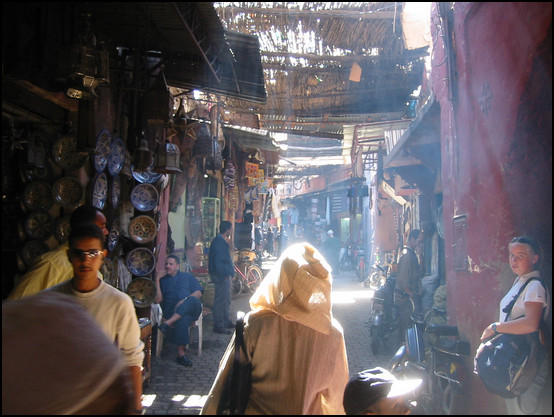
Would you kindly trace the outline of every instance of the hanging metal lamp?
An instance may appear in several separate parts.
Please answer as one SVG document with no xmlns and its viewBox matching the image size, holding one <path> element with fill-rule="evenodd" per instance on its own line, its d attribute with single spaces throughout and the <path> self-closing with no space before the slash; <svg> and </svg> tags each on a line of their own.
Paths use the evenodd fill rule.
<svg viewBox="0 0 554 417">
<path fill-rule="evenodd" d="M 153 171 L 160 173 L 169 174 L 181 173 L 180 164 L 180 151 L 177 145 L 170 143 L 168 139 L 164 143 L 160 143 L 155 154 L 154 159 L 154 167 Z"/>
</svg>

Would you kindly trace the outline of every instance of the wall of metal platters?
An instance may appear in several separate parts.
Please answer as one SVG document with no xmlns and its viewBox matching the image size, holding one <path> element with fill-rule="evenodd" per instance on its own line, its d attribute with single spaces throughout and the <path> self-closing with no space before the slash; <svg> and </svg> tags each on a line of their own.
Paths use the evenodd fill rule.
<svg viewBox="0 0 554 417">
<path fill-rule="evenodd" d="M 109 233 L 106 243 L 109 254 L 101 270 L 106 282 L 124 291 L 133 277 L 144 276 L 151 277 L 156 263 L 156 240 L 160 217 L 158 210 L 160 192 L 168 186 L 169 175 L 154 172 L 151 167 L 142 171 L 136 171 L 131 163 L 131 156 L 123 140 L 106 129 L 102 129 L 97 136 L 95 149 L 87 151 L 78 151 L 76 136 L 72 132 L 62 133 L 41 131 L 31 124 L 17 127 L 4 125 L 3 134 L 2 171 L 3 195 L 2 213 L 3 231 L 3 299 L 8 295 L 17 279 L 28 269 L 39 256 L 63 244 L 68 238 L 70 213 L 83 204 L 90 204 L 102 210 L 106 217 Z"/>
</svg>

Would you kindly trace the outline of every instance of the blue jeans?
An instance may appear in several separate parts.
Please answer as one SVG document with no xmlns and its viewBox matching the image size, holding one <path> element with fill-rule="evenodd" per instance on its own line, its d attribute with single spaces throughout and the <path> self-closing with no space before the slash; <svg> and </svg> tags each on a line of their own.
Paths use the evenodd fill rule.
<svg viewBox="0 0 554 417">
<path fill-rule="evenodd" d="M 189 334 L 189 328 L 192 323 L 197 320 L 202 312 L 202 305 L 200 299 L 193 296 L 191 296 L 183 302 L 175 309 L 175 313 L 179 314 L 181 317 L 175 324 L 175 328 L 172 334 L 172 341 L 179 346 L 183 345 L 188 345 L 190 341 Z"/>
<path fill-rule="evenodd" d="M 229 276 L 223 279 L 221 278 L 214 280 L 215 286 L 214 302 L 212 310 L 214 324 L 213 325 L 214 330 L 220 330 L 225 328 L 232 322 L 229 318 L 229 313 L 231 301 L 230 292 L 230 288 L 231 280 Z"/>
</svg>

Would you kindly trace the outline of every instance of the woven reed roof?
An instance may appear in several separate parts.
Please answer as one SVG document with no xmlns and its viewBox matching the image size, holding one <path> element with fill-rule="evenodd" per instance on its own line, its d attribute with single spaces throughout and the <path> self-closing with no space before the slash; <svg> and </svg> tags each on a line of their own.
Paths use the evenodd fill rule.
<svg viewBox="0 0 554 417">
<path fill-rule="evenodd" d="M 268 3 L 237 2 L 213 4 L 226 30 L 257 35 L 259 39 L 267 94 L 267 104 L 254 106 L 237 100 L 228 100 L 227 105 L 231 107 L 252 109 L 261 114 L 263 127 L 274 128 L 266 119 L 277 116 L 315 116 L 404 111 L 410 94 L 420 85 L 423 66 L 423 57 L 428 53 L 426 48 L 410 51 L 404 48 L 400 18 L 403 3 L 383 2 L 316 2 L 300 3 L 282 2 Z M 349 81 L 349 75 L 354 62 L 360 66 L 362 73 L 360 82 Z"/>
</svg>

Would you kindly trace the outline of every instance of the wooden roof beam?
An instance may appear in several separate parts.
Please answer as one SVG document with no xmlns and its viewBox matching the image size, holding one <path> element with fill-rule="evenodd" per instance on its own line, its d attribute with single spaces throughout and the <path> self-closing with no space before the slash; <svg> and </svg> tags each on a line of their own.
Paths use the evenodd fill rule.
<svg viewBox="0 0 554 417">
<path fill-rule="evenodd" d="M 269 95 L 270 99 L 277 99 L 286 100 L 288 103 L 291 100 L 309 101 L 310 99 L 327 98 L 344 96 L 355 95 L 361 95 L 371 93 L 380 93 L 385 94 L 391 91 L 398 90 L 406 90 L 406 86 L 394 86 L 389 87 L 385 86 L 381 86 L 377 88 L 372 88 L 358 89 L 347 91 L 332 92 L 323 94 L 299 95 L 293 96 L 288 93 L 273 93 Z"/>
<path fill-rule="evenodd" d="M 263 8 L 259 7 L 253 8 L 231 6 L 229 7 L 223 8 L 224 13 L 230 12 L 235 14 L 242 13 L 246 13 L 260 15 L 281 15 L 319 18 L 323 17 L 330 18 L 334 18 L 364 20 L 393 20 L 395 17 L 395 12 L 393 11 L 379 11 L 345 10 L 324 10 L 302 9 L 276 8 Z M 398 18 L 400 13 L 396 13 Z"/>
<path fill-rule="evenodd" d="M 398 61 L 403 59 L 408 60 L 413 60 L 428 55 L 426 50 L 422 49 L 399 55 L 346 55 L 340 56 L 322 55 L 306 53 L 296 53 L 284 51 L 266 51 L 260 50 L 261 57 L 267 57 L 302 58 L 308 60 L 326 61 L 345 62 L 352 63 L 350 62 L 376 61 L 391 60 Z M 262 59 L 262 64 L 265 65 L 265 63 Z"/>
<path fill-rule="evenodd" d="M 271 128 L 265 127 L 264 129 L 271 131 L 271 132 L 286 133 L 302 136 L 307 136 L 316 138 L 335 139 L 341 141 L 344 139 L 344 134 L 322 132 L 316 131 L 317 132 L 312 132 L 294 129 L 284 128 Z"/>
</svg>

